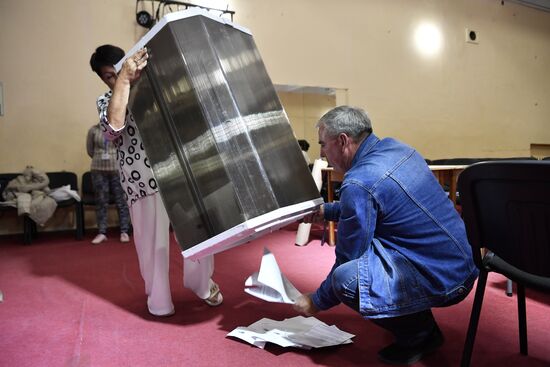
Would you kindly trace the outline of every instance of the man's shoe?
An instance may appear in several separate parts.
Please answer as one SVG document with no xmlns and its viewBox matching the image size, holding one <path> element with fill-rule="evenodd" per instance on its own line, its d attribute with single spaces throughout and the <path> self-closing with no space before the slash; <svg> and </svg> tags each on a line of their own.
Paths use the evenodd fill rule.
<svg viewBox="0 0 550 367">
<path fill-rule="evenodd" d="M 439 328 L 436 326 L 434 330 L 426 340 L 415 346 L 405 346 L 394 343 L 382 349 L 378 353 L 379 360 L 385 363 L 395 365 L 410 365 L 415 363 L 421 359 L 426 355 L 438 349 L 444 343 L 444 338 Z"/>
<path fill-rule="evenodd" d="M 100 233 L 92 240 L 92 244 L 99 244 L 107 240 L 107 239 L 106 235 Z"/>
<path fill-rule="evenodd" d="M 223 297 L 220 291 L 218 284 L 217 284 L 213 282 L 211 287 L 210 290 L 210 296 L 204 300 L 208 305 L 213 307 L 216 306 L 220 305 L 223 301 Z"/>
<path fill-rule="evenodd" d="M 120 242 L 125 243 L 129 242 L 130 240 L 129 235 L 126 233 L 121 233 L 120 236 Z"/>
</svg>

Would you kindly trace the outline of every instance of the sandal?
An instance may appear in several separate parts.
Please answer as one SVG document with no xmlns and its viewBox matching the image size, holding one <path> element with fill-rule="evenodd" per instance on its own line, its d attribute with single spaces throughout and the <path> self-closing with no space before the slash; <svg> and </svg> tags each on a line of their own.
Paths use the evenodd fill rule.
<svg viewBox="0 0 550 367">
<path fill-rule="evenodd" d="M 220 291 L 218 284 L 212 282 L 212 284 L 210 288 L 210 295 L 208 298 L 204 299 L 205 303 L 213 307 L 220 305 L 223 301 L 223 297 Z"/>
</svg>

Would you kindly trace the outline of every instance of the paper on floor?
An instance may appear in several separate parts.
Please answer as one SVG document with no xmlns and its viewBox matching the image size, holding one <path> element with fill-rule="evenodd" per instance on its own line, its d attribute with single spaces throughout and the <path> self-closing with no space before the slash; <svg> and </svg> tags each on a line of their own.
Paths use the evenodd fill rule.
<svg viewBox="0 0 550 367">
<path fill-rule="evenodd" d="M 268 341 L 283 347 L 295 347 L 305 349 L 317 348 L 352 343 L 352 339 L 355 335 L 342 331 L 333 325 L 330 326 L 314 317 L 308 317 L 298 316 L 293 318 L 277 321 L 266 318 L 261 319 L 247 327 L 238 327 L 226 335 L 243 340 L 253 345 L 263 349 Z"/>
<path fill-rule="evenodd" d="M 301 294 L 294 286 L 281 272 L 274 256 L 268 249 L 264 249 L 264 254 L 262 258 L 259 271 L 249 276 L 245 282 L 245 292 L 264 300 L 271 302 L 285 303 L 294 304 L 296 300 Z"/>
</svg>

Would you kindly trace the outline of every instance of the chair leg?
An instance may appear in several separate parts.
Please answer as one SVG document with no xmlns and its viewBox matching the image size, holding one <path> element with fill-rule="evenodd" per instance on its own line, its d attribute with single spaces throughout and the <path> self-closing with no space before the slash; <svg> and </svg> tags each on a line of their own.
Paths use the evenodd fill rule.
<svg viewBox="0 0 550 367">
<path fill-rule="evenodd" d="M 84 236 L 86 232 L 85 223 L 85 209 L 84 204 L 81 203 L 81 215 L 82 231 L 82 235 Z"/>
<path fill-rule="evenodd" d="M 512 280 L 508 279 L 507 278 L 506 287 L 506 295 L 510 297 L 512 297 L 513 293 L 513 285 Z"/>
<path fill-rule="evenodd" d="M 465 343 L 461 363 L 461 367 L 466 367 L 470 366 L 470 364 L 475 338 L 479 321 L 484 295 L 488 274 L 485 270 L 481 270 L 479 276 L 477 283 L 474 301 L 473 305 L 469 324 Z"/>
<path fill-rule="evenodd" d="M 76 239 L 80 241 L 83 237 L 83 226 L 84 228 L 83 221 L 83 206 L 81 202 L 77 202 L 75 205 L 75 212 L 76 232 Z"/>
<path fill-rule="evenodd" d="M 27 215 L 23 215 L 23 240 L 24 244 L 31 244 L 33 235 L 33 221 Z"/>
<path fill-rule="evenodd" d="M 519 331 L 520 345 L 520 353 L 524 355 L 528 355 L 527 334 L 526 312 L 525 289 L 522 284 L 517 283 L 517 290 L 518 312 Z"/>
<path fill-rule="evenodd" d="M 38 231 L 36 228 L 36 222 L 29 217 L 28 215 L 24 215 L 23 218 L 23 243 L 26 245 L 30 245 L 33 239 Z"/>
</svg>

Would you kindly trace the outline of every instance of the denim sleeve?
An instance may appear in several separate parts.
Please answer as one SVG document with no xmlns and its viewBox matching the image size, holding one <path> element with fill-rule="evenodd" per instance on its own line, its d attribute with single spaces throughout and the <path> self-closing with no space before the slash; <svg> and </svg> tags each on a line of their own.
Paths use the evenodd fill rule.
<svg viewBox="0 0 550 367">
<path fill-rule="evenodd" d="M 339 220 L 340 212 L 340 203 L 338 202 L 330 202 L 332 203 L 327 203 L 323 204 L 324 214 L 324 220 L 337 222 Z"/>
<path fill-rule="evenodd" d="M 340 303 L 340 301 L 333 292 L 332 277 L 333 272 L 339 265 L 358 258 L 362 256 L 370 245 L 373 239 L 376 223 L 378 206 L 374 198 L 369 191 L 359 184 L 350 183 L 342 187 L 340 197 L 340 202 L 325 208 L 325 218 L 338 208 L 339 215 L 338 222 L 337 242 L 335 251 L 336 257 L 335 263 L 326 278 L 317 290 L 312 295 L 312 300 L 316 307 L 321 310 L 325 310 L 334 306 Z"/>
</svg>

